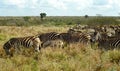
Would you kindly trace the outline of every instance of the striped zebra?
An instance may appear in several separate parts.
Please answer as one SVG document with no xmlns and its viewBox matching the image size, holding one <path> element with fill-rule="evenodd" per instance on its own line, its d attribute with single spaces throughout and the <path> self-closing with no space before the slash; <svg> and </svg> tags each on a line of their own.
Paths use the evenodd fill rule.
<svg viewBox="0 0 120 71">
<path fill-rule="evenodd" d="M 4 49 L 7 55 L 10 55 L 11 54 L 10 49 L 13 48 L 17 51 L 20 51 L 20 48 L 21 46 L 26 47 L 28 48 L 33 47 L 35 51 L 39 52 L 40 48 L 41 48 L 40 45 L 40 41 L 38 37 L 36 36 L 27 36 L 29 37 L 24 37 L 12 38 L 7 41 L 3 46 Z"/>
<path fill-rule="evenodd" d="M 42 48 L 50 47 L 57 48 L 55 47 L 64 48 L 64 42 L 62 40 L 58 39 L 54 40 L 49 40 L 45 42 L 44 41 L 41 45 Z"/>
<path fill-rule="evenodd" d="M 108 50 L 109 49 L 120 48 L 120 37 L 119 36 L 115 37 L 109 37 L 106 35 L 107 36 L 100 34 L 102 33 L 96 32 L 92 35 L 94 36 L 91 36 L 91 41 L 92 43 L 96 43 L 97 42 L 98 43 L 98 47 L 101 48 L 107 49 Z"/>
<path fill-rule="evenodd" d="M 90 35 L 89 34 L 81 33 L 69 34 L 71 33 L 60 33 L 59 38 L 67 43 L 74 43 L 79 42 L 84 44 L 88 44 L 90 40 Z"/>
<path fill-rule="evenodd" d="M 57 39 L 59 34 L 55 32 L 51 32 L 47 33 L 39 34 L 38 36 L 41 42 L 45 42 L 49 40 L 53 40 Z"/>
<path fill-rule="evenodd" d="M 45 33 L 38 35 L 39 38 L 42 43 L 41 42 L 41 47 L 44 48 L 49 47 L 47 46 L 52 47 L 62 47 L 63 45 L 63 41 L 59 39 L 59 33 L 55 32 L 48 32 L 50 33 Z"/>
</svg>

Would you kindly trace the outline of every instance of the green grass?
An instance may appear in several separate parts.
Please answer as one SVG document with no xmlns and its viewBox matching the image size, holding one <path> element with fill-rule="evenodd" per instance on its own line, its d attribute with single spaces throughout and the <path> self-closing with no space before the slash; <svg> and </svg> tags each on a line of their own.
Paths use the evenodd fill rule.
<svg viewBox="0 0 120 71">
<path fill-rule="evenodd" d="M 110 16 L 108 17 L 104 16 L 98 17 L 100 16 L 90 16 L 87 18 L 86 18 L 83 16 L 47 16 L 42 22 L 39 16 L 24 16 L 22 17 L 0 17 L 0 25 L 3 26 L 27 26 L 42 25 L 49 26 L 51 25 L 58 26 L 71 25 L 82 24 L 86 25 L 84 24 L 93 25 L 97 25 L 95 24 L 99 25 L 108 24 L 106 25 L 111 24 L 120 24 L 120 20 L 119 22 L 120 18 L 118 17 L 114 17 Z"/>
<path fill-rule="evenodd" d="M 59 32 L 65 32 L 67 31 L 69 27 L 67 26 L 58 27 L 54 26 L 48 26 L 50 27 L 44 26 L 30 26 L 26 27 L 6 26 L 0 26 L 0 39 L 1 37 L 0 44 L 0 71 L 119 71 L 120 69 L 120 50 L 116 50 L 102 51 L 96 48 L 96 49 L 91 48 L 91 46 L 85 46 L 81 44 L 72 44 L 68 46 L 64 46 L 66 47 L 63 49 L 59 48 L 55 48 L 55 49 L 49 47 L 45 49 L 42 49 L 40 53 L 34 53 L 32 49 L 27 49 L 27 48 L 22 50 L 20 54 L 14 54 L 14 56 L 9 58 L 9 57 L 6 56 L 4 51 L 2 47 L 2 45 L 12 37 L 20 37 L 33 35 L 38 34 L 45 32 L 52 32 L 50 31 Z"/>
</svg>

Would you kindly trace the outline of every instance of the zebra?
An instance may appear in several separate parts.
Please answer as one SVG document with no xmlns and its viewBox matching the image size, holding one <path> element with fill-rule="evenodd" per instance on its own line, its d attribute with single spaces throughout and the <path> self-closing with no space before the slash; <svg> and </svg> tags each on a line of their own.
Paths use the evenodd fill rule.
<svg viewBox="0 0 120 71">
<path fill-rule="evenodd" d="M 43 33 L 38 35 L 39 38 L 41 42 L 45 42 L 49 40 L 53 40 L 57 39 L 59 34 L 56 32 L 50 32 L 48 33 Z"/>
<path fill-rule="evenodd" d="M 79 42 L 84 44 L 88 44 L 90 40 L 90 35 L 85 33 L 76 33 L 72 34 L 68 33 L 60 33 L 59 38 L 69 44 L 70 43 L 74 43 Z"/>
<path fill-rule="evenodd" d="M 106 35 L 106 36 L 102 34 L 99 32 L 95 32 L 91 37 L 91 43 L 98 43 L 98 48 L 102 49 L 103 48 L 108 50 L 109 49 L 120 48 L 120 37 L 119 36 L 115 37 L 117 36 L 113 37 L 115 36 L 111 37 L 110 37 Z"/>
<path fill-rule="evenodd" d="M 42 48 L 45 48 L 49 46 L 50 47 L 57 48 L 55 47 L 64 48 L 64 42 L 62 40 L 58 39 L 54 40 L 49 40 L 45 42 L 44 41 L 41 45 Z"/>
<path fill-rule="evenodd" d="M 16 51 L 20 51 L 20 48 L 21 46 L 26 47 L 28 48 L 33 47 L 35 51 L 39 52 L 40 48 L 41 50 L 41 44 L 40 46 L 41 42 L 37 36 L 29 36 L 25 37 L 20 37 L 10 38 L 3 46 L 3 48 L 8 56 L 9 55 L 11 54 L 10 49 L 12 48 L 16 50 Z"/>
<path fill-rule="evenodd" d="M 38 35 L 39 38 L 42 43 L 41 42 L 41 47 L 44 48 L 49 47 L 47 46 L 52 47 L 63 47 L 63 43 L 65 43 L 63 41 L 59 39 L 59 33 L 55 32 L 48 32 L 50 33 L 45 33 Z"/>
</svg>

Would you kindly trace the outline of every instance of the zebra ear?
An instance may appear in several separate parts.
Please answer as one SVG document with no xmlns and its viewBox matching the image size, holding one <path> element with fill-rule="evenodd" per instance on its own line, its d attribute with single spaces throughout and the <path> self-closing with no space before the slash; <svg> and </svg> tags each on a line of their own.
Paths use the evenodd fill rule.
<svg viewBox="0 0 120 71">
<path fill-rule="evenodd" d="M 57 33 L 56 35 L 61 35 Z"/>
<path fill-rule="evenodd" d="M 101 39 L 102 38 L 100 32 L 97 32 L 96 36 L 96 40 Z"/>
<path fill-rule="evenodd" d="M 34 35 L 37 37 L 38 37 L 41 35 L 39 34 Z"/>
<path fill-rule="evenodd" d="M 61 35 L 57 33 L 55 36 L 55 37 L 59 37 Z"/>
</svg>

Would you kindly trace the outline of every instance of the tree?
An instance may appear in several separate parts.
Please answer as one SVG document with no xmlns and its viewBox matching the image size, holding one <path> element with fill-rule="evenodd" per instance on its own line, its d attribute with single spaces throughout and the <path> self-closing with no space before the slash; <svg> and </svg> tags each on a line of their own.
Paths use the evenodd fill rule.
<svg viewBox="0 0 120 71">
<path fill-rule="evenodd" d="M 88 18 L 88 15 L 85 15 L 85 18 Z"/>
<path fill-rule="evenodd" d="M 46 17 L 46 13 L 40 13 L 41 20 L 42 20 Z"/>
</svg>

